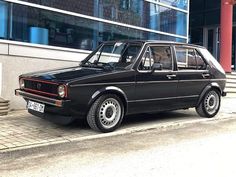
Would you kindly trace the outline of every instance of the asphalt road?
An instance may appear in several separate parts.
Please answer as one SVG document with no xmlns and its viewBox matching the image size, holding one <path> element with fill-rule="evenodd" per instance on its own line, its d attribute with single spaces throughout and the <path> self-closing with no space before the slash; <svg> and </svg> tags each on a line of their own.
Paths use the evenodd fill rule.
<svg viewBox="0 0 236 177">
<path fill-rule="evenodd" d="M 197 123 L 176 128 L 171 128 L 167 130 L 149 130 L 135 133 L 79 142 L 65 145 L 59 148 L 45 150 L 41 152 L 29 154 L 25 154 L 25 156 L 13 157 L 6 160 L 0 160 L 0 177 L 39 177 L 55 177 L 85 177 L 89 176 L 94 177 L 100 176 L 105 177 L 123 177 L 127 176 L 131 177 L 138 176 L 142 177 L 146 176 L 151 177 L 183 177 L 187 176 L 196 177 L 235 177 L 236 173 L 235 163 L 236 161 L 236 114 L 235 118 L 202 122 Z"/>
</svg>

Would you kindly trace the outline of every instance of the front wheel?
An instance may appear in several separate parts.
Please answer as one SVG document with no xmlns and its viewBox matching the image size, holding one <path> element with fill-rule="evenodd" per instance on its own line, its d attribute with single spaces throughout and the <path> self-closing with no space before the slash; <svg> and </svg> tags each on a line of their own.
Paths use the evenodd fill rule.
<svg viewBox="0 0 236 177">
<path fill-rule="evenodd" d="M 117 95 L 111 94 L 105 94 L 107 95 L 103 95 L 96 100 L 90 108 L 90 109 L 87 115 L 87 121 L 89 125 L 93 130 L 98 131 L 104 132 L 104 133 L 113 131 L 117 128 L 118 128 L 122 121 L 124 114 L 124 108 L 123 104 L 121 100 Z"/>
<path fill-rule="evenodd" d="M 197 113 L 202 117 L 205 117 L 210 118 L 215 116 L 218 112 L 220 108 L 221 98 L 219 92 L 214 89 L 211 89 L 206 93 L 200 103 L 196 108 Z"/>
</svg>

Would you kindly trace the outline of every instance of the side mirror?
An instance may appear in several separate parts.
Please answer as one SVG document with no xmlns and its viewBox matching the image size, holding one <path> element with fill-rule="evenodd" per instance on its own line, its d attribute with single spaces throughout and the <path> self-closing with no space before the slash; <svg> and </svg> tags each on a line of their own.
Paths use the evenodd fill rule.
<svg viewBox="0 0 236 177">
<path fill-rule="evenodd" d="M 160 70 L 158 71 L 162 70 L 162 64 L 160 63 L 154 63 L 152 67 L 152 72 L 156 71 L 154 70 Z"/>
</svg>

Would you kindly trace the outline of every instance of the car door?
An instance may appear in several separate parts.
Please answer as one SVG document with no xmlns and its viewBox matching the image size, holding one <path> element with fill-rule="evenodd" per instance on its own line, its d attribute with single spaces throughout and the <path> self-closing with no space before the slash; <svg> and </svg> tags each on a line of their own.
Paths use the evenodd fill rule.
<svg viewBox="0 0 236 177">
<path fill-rule="evenodd" d="M 186 107 L 195 106 L 198 100 L 198 98 L 202 91 L 210 82 L 210 80 L 211 76 L 208 69 L 207 70 L 207 65 L 203 58 L 194 47 L 182 46 L 177 46 L 179 45 L 175 46 L 175 53 L 177 64 L 177 77 L 179 81 L 178 84 L 177 94 L 179 98 L 178 105 L 181 107 Z"/>
<path fill-rule="evenodd" d="M 134 105 L 134 112 L 144 112 L 157 111 L 171 109 L 175 108 L 175 101 L 177 86 L 178 81 L 176 75 L 176 71 L 174 71 L 174 65 L 172 51 L 172 47 L 169 45 L 148 45 L 143 55 L 139 62 L 140 62 L 137 69 L 136 74 L 135 96 L 135 100 L 133 100 L 131 104 Z M 152 71 L 153 64 L 158 64 L 162 67 L 158 70 Z"/>
</svg>

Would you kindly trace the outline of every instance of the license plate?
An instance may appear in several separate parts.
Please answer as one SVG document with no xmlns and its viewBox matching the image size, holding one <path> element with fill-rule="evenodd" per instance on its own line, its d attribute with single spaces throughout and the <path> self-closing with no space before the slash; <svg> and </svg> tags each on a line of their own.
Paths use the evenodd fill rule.
<svg viewBox="0 0 236 177">
<path fill-rule="evenodd" d="M 36 103 L 38 102 L 28 101 L 28 103 L 27 108 L 38 112 L 44 113 L 45 105 L 44 104 Z"/>
</svg>

